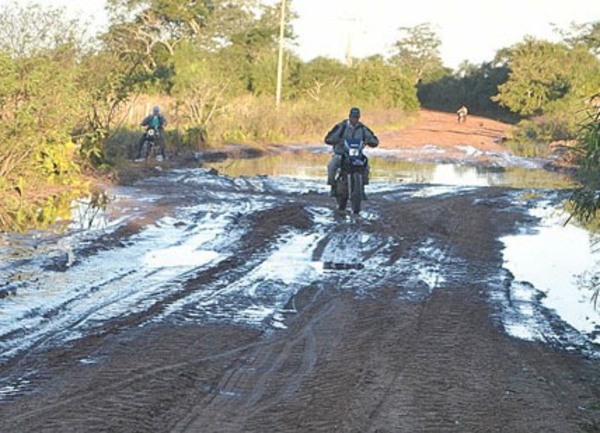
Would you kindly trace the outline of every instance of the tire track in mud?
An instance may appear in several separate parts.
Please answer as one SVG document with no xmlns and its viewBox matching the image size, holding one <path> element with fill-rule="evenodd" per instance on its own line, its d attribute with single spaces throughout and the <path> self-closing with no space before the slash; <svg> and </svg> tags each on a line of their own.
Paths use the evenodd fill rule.
<svg viewBox="0 0 600 433">
<path fill-rule="evenodd" d="M 438 250 L 434 255 L 435 267 L 440 273 L 428 291 L 424 292 L 417 298 L 411 297 L 413 301 L 418 300 L 411 313 L 413 317 L 403 331 L 407 336 L 401 344 L 404 349 L 399 353 L 392 349 L 388 349 L 393 355 L 386 362 L 389 366 L 389 371 L 381 377 L 370 377 L 370 386 L 365 386 L 361 394 L 379 396 L 372 401 L 362 397 L 351 406 L 351 421 L 345 424 L 347 430 L 376 431 L 388 429 L 407 431 L 445 431 L 452 422 L 449 418 L 436 420 L 432 423 L 415 415 L 433 411 L 428 406 L 434 393 L 444 395 L 451 389 L 446 380 L 435 379 L 429 391 L 424 384 L 436 374 L 428 374 L 423 367 L 428 364 L 445 365 L 453 362 L 451 354 L 461 344 L 453 338 L 442 338 L 446 334 L 454 334 L 450 329 L 462 323 L 469 307 L 464 308 L 462 303 L 456 309 L 454 303 L 444 302 L 444 309 L 436 307 L 437 299 L 449 292 L 455 297 L 455 288 L 447 287 L 457 281 L 486 280 L 485 270 L 473 268 L 471 263 L 456 256 L 456 245 L 447 239 L 463 229 L 464 222 L 463 218 L 453 218 L 455 204 L 450 206 L 442 201 L 437 208 L 428 205 L 425 211 L 417 214 L 421 222 L 426 221 L 430 228 L 428 236 L 421 241 L 423 247 L 413 246 L 403 253 L 411 258 L 402 260 L 405 264 L 426 262 L 433 246 Z M 399 292 L 410 292 L 412 283 L 409 270 L 404 270 L 395 281 Z M 414 381 L 416 392 L 406 393 L 409 381 Z M 413 394 L 424 396 L 425 405 Z M 471 233 L 476 238 L 482 233 Z M 384 342 L 384 347 L 393 344 Z M 382 354 L 387 349 L 379 349 Z M 390 419 L 390 412 L 395 414 Z"/>
<path fill-rule="evenodd" d="M 305 334 L 303 342 L 304 341 L 309 343 L 313 341 L 310 337 L 310 336 Z M 194 280 L 189 282 L 191 286 L 195 286 L 199 285 L 199 281 L 198 280 Z M 226 270 L 222 270 L 225 272 L 226 271 L 230 271 L 234 269 L 237 269 L 238 265 L 234 265 L 230 267 L 229 266 Z M 220 278 L 218 276 L 214 276 L 209 280 L 219 280 Z M 111 331 L 112 333 L 115 328 L 114 327 L 115 323 L 111 323 Z M 256 246 L 256 242 L 254 241 L 250 243 L 254 244 L 254 249 Z M 264 233 L 260 235 L 262 239 L 264 237 Z M 169 302 L 168 298 L 165 302 L 165 304 Z M 255 395 L 255 399 L 259 397 Z M 131 322 L 128 324 L 131 325 Z M 286 219 L 283 220 L 286 221 Z M 130 382 L 125 382 L 128 383 Z"/>
<path fill-rule="evenodd" d="M 44 406 L 37 409 L 22 412 L 10 420 L 16 426 L 23 422 L 39 417 L 46 419 L 51 419 L 53 413 L 66 410 L 68 412 L 82 403 L 88 401 L 109 401 L 115 403 L 120 402 L 120 406 L 127 406 L 126 402 L 134 400 L 139 402 L 144 400 L 144 396 L 136 393 L 128 392 L 123 396 L 118 394 L 123 391 L 132 388 L 136 383 L 147 382 L 151 379 L 159 378 L 166 374 L 184 376 L 191 376 L 193 370 L 207 363 L 216 362 L 220 360 L 242 356 L 245 352 L 265 343 L 259 341 L 255 341 L 248 344 L 235 347 L 234 348 L 195 359 L 191 362 L 187 360 L 170 364 L 150 367 L 146 369 L 141 366 L 135 368 L 127 367 L 116 373 L 112 370 L 96 379 L 96 385 L 91 389 L 82 390 L 67 396 L 61 394 L 52 402 L 47 402 Z M 121 378 L 115 381 L 115 376 Z M 116 414 L 110 414 L 111 419 Z"/>
<path fill-rule="evenodd" d="M 298 337 L 299 342 L 291 344 L 290 347 L 299 346 L 307 346 L 309 355 L 313 350 L 309 348 L 314 346 L 314 336 L 308 330 Z M 114 392 L 120 390 L 121 386 L 115 387 L 111 386 L 100 390 L 98 395 L 96 394 L 77 395 L 76 399 L 78 400 L 84 397 L 88 400 L 102 399 L 102 394 L 110 390 Z M 309 370 L 314 363 L 314 356 L 305 356 L 299 368 L 299 372 L 305 372 Z M 298 385 L 299 378 L 297 382 L 288 382 L 283 391 L 284 395 L 291 393 Z M 125 328 L 119 330 L 118 322 L 113 321 L 110 325 L 110 329 L 107 329 L 107 334 L 118 332 L 122 332 Z M 196 287 L 204 284 L 207 280 L 194 279 L 187 282 L 190 287 Z M 124 387 L 135 385 L 140 376 L 136 375 L 130 380 L 124 380 Z M 227 270 L 236 270 L 237 272 L 244 273 L 243 267 L 238 263 L 230 266 Z M 267 246 L 270 242 L 263 232 L 258 235 L 262 241 L 266 241 Z M 257 241 L 253 239 L 251 242 L 253 251 L 253 255 L 257 255 L 256 251 Z M 126 326 L 129 327 L 141 321 L 133 321 L 129 316 Z M 63 404 L 68 406 L 75 400 L 70 399 L 66 399 Z M 208 280 L 219 280 L 222 278 L 217 274 Z M 153 370 L 147 373 L 144 373 L 141 377 L 147 377 L 157 370 Z M 285 357 L 279 357 L 279 363 L 283 363 L 287 361 Z M 124 402 L 134 397 L 131 395 L 125 395 Z M 50 405 L 51 410 L 56 410 L 59 408 L 55 405 Z M 276 219 L 281 220 L 281 214 L 276 212 Z M 255 394 L 254 399 L 258 399 L 260 395 Z M 283 221 L 289 221 L 289 218 L 284 218 Z M 118 418 L 113 412 L 112 416 Z M 169 303 L 169 298 L 164 303 Z M 287 211 L 296 212 L 292 209 Z M 243 269 L 239 270 L 237 265 Z M 167 370 L 161 370 L 163 373 Z M 227 272 L 223 269 L 223 273 Z"/>
<path fill-rule="evenodd" d="M 485 299 L 486 285 L 495 275 L 496 267 L 490 265 L 487 253 L 475 259 L 463 260 L 462 266 L 446 273 L 448 280 L 423 303 L 414 329 L 410 332 L 414 337 L 407 351 L 400 355 L 401 362 L 385 391 L 375 410 L 365 417 L 347 425 L 348 429 L 363 431 L 397 430 L 408 431 L 476 431 L 484 422 L 502 425 L 503 406 L 507 412 L 519 413 L 523 420 L 533 416 L 549 432 L 562 423 L 557 431 L 569 431 L 573 426 L 546 413 L 544 419 L 532 409 L 536 398 L 547 399 L 549 395 L 524 398 L 531 403 L 523 409 L 511 399 L 513 378 L 519 375 L 519 368 L 509 356 L 501 356 L 502 348 L 509 345 L 508 341 L 490 321 L 490 308 Z M 444 215 L 449 217 L 444 229 L 438 231 L 442 238 L 448 236 L 454 253 L 474 251 L 452 237 L 459 235 L 464 240 L 471 239 L 478 242 L 497 231 L 493 218 L 478 218 L 477 221 L 487 221 L 486 225 L 473 226 L 469 221 L 451 217 L 451 209 L 442 207 Z M 501 264 L 501 256 L 496 254 L 497 267 Z M 439 216 L 429 218 L 438 225 Z M 470 232 L 470 238 L 460 233 L 466 230 Z M 507 350 L 514 357 L 516 352 Z M 363 401 L 356 407 L 363 408 Z M 489 336 L 482 339 L 483 333 Z M 490 251 L 498 251 L 497 247 Z"/>
<path fill-rule="evenodd" d="M 259 346 L 246 356 L 229 367 L 217 385 L 190 414 L 169 429 L 173 433 L 196 432 L 208 428 L 212 431 L 237 431 L 245 424 L 248 415 L 288 398 L 298 390 L 306 376 L 312 372 L 317 361 L 316 344 L 317 339 L 313 328 L 317 322 L 323 320 L 326 315 L 336 307 L 334 299 L 320 311 L 305 322 L 303 327 L 282 338 L 276 334 L 268 338 L 265 346 Z M 318 290 L 315 296 L 319 296 Z"/>
</svg>

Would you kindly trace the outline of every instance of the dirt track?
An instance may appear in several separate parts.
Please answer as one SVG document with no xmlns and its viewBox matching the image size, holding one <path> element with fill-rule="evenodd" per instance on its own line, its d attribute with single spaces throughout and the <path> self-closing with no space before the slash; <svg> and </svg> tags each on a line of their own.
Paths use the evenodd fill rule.
<svg viewBox="0 0 600 433">
<path fill-rule="evenodd" d="M 513 126 L 479 116 L 470 115 L 465 123 L 457 123 L 455 114 L 444 113 L 428 110 L 421 110 L 418 114 L 417 120 L 411 125 L 397 132 L 385 132 L 380 135 L 383 147 L 392 148 L 403 147 L 419 147 L 430 144 L 448 148 L 459 145 L 469 145 L 482 150 L 497 151 L 503 151 L 504 147 L 501 144 L 502 139 L 507 137 Z"/>
<path fill-rule="evenodd" d="M 322 222 L 322 209 L 331 209 L 333 200 L 320 193 L 287 194 L 262 187 L 255 194 L 272 196 L 273 206 L 255 211 L 248 210 L 236 216 L 235 227 L 246 228 L 230 257 L 187 276 L 180 292 L 172 292 L 149 308 L 104 323 L 92 334 L 63 346 L 49 348 L 40 343 L 0 369 L 3 376 L 34 370 L 35 390 L 0 402 L 0 431 L 5 432 L 425 432 L 560 432 L 599 431 L 598 393 L 599 363 L 576 351 L 568 353 L 559 347 L 513 339 L 505 334 L 490 301 L 491 291 L 503 292 L 511 277 L 503 280 L 500 236 L 516 231 L 519 224 L 535 224 L 526 214 L 527 202 L 515 207 L 515 191 L 502 188 L 485 188 L 423 198 L 411 194 L 418 186 L 403 186 L 388 193 L 372 194 L 363 219 L 327 212 Z M 185 296 L 213 288 L 223 290 L 257 269 L 283 233 L 323 233 L 312 252 L 311 261 L 334 264 L 318 279 L 309 281 L 286 302 L 285 329 L 207 320 L 203 322 L 148 321 Z M 144 218 L 159 218 L 175 206 L 214 199 L 214 188 L 178 183 L 179 190 L 157 183 L 146 186 L 162 197 Z M 334 266 L 343 240 L 358 260 L 351 269 Z M 119 231 L 119 242 L 106 245 L 108 249 L 128 242 L 139 229 L 139 220 L 132 220 Z M 439 278 L 430 287 L 417 277 L 416 265 L 427 263 Z"/>
</svg>

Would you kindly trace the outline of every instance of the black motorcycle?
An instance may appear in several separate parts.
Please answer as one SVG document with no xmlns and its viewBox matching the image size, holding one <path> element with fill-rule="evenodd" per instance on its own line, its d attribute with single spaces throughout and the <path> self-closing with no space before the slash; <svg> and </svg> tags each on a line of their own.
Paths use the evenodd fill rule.
<svg viewBox="0 0 600 433">
<path fill-rule="evenodd" d="M 151 127 L 152 128 L 148 128 L 144 134 L 144 140 L 142 144 L 141 151 L 141 155 L 146 161 L 152 158 L 156 159 L 159 143 L 158 144 L 159 137 L 159 133 L 156 129 Z"/>
<path fill-rule="evenodd" d="M 357 214 L 361 211 L 364 189 L 364 178 L 367 168 L 368 159 L 363 152 L 365 146 L 363 140 L 353 139 L 347 139 L 344 143 L 344 152 L 342 156 L 340 169 L 339 169 L 335 179 L 335 195 L 338 205 L 339 210 L 345 210 L 349 199 L 353 213 Z"/>
</svg>

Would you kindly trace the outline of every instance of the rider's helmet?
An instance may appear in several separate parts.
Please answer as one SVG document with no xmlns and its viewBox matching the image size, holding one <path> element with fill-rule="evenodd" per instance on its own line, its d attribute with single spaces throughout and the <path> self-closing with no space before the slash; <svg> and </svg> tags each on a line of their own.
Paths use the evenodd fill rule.
<svg viewBox="0 0 600 433">
<path fill-rule="evenodd" d="M 158 115 L 160 113 L 160 109 L 159 106 L 154 106 L 153 109 L 153 113 L 154 115 Z"/>
<path fill-rule="evenodd" d="M 360 116 L 360 112 L 359 108 L 355 107 L 354 107 L 350 109 L 349 116 L 349 122 L 354 126 L 358 124 Z"/>
<path fill-rule="evenodd" d="M 360 109 L 356 107 L 354 107 L 350 109 L 349 116 L 351 118 L 360 118 Z"/>
</svg>

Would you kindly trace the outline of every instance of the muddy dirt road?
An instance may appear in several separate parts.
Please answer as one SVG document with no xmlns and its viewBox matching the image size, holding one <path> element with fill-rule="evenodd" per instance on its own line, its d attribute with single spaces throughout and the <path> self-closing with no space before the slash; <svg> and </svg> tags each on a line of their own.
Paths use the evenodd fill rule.
<svg viewBox="0 0 600 433">
<path fill-rule="evenodd" d="M 514 306 L 513 277 L 504 266 L 502 236 L 534 228 L 538 221 L 527 211 L 540 200 L 559 202 L 562 194 L 501 187 L 442 188 L 406 183 L 374 186 L 361 217 L 337 211 L 321 180 L 262 176 L 233 178 L 202 169 L 167 171 L 113 191 L 115 199 L 102 224 L 50 237 L 14 239 L 0 269 L 5 280 L 0 319 L 0 432 L 566 432 L 597 431 L 600 425 L 598 349 L 590 336 L 581 336 L 539 304 L 535 313 L 546 326 L 541 341 L 526 341 L 507 334 L 504 319 Z"/>
<path fill-rule="evenodd" d="M 424 196 L 419 185 L 397 185 L 384 192 L 373 193 L 361 218 L 335 211 L 330 198 L 307 180 L 296 190 L 292 182 L 267 178 L 230 179 L 199 169 L 154 177 L 121 192 L 125 218 L 116 217 L 104 230 L 81 234 L 66 255 L 50 250 L 18 265 L 23 271 L 15 292 L 3 302 L 15 302 L 35 284 L 38 292 L 53 289 L 42 304 L 30 308 L 2 338 L 4 389 L 13 388 L 0 402 L 1 432 L 80 432 L 391 431 L 572 432 L 598 424 L 598 362 L 590 355 L 591 346 L 570 344 L 567 351 L 568 330 L 548 321 L 557 334 L 555 345 L 517 340 L 504 333 L 497 297 L 508 296 L 511 276 L 503 267 L 500 236 L 536 222 L 525 212 L 530 204 L 517 189 L 473 188 Z M 45 272 L 27 275 L 27 265 Z M 129 203 L 128 196 L 148 199 Z"/>
</svg>

